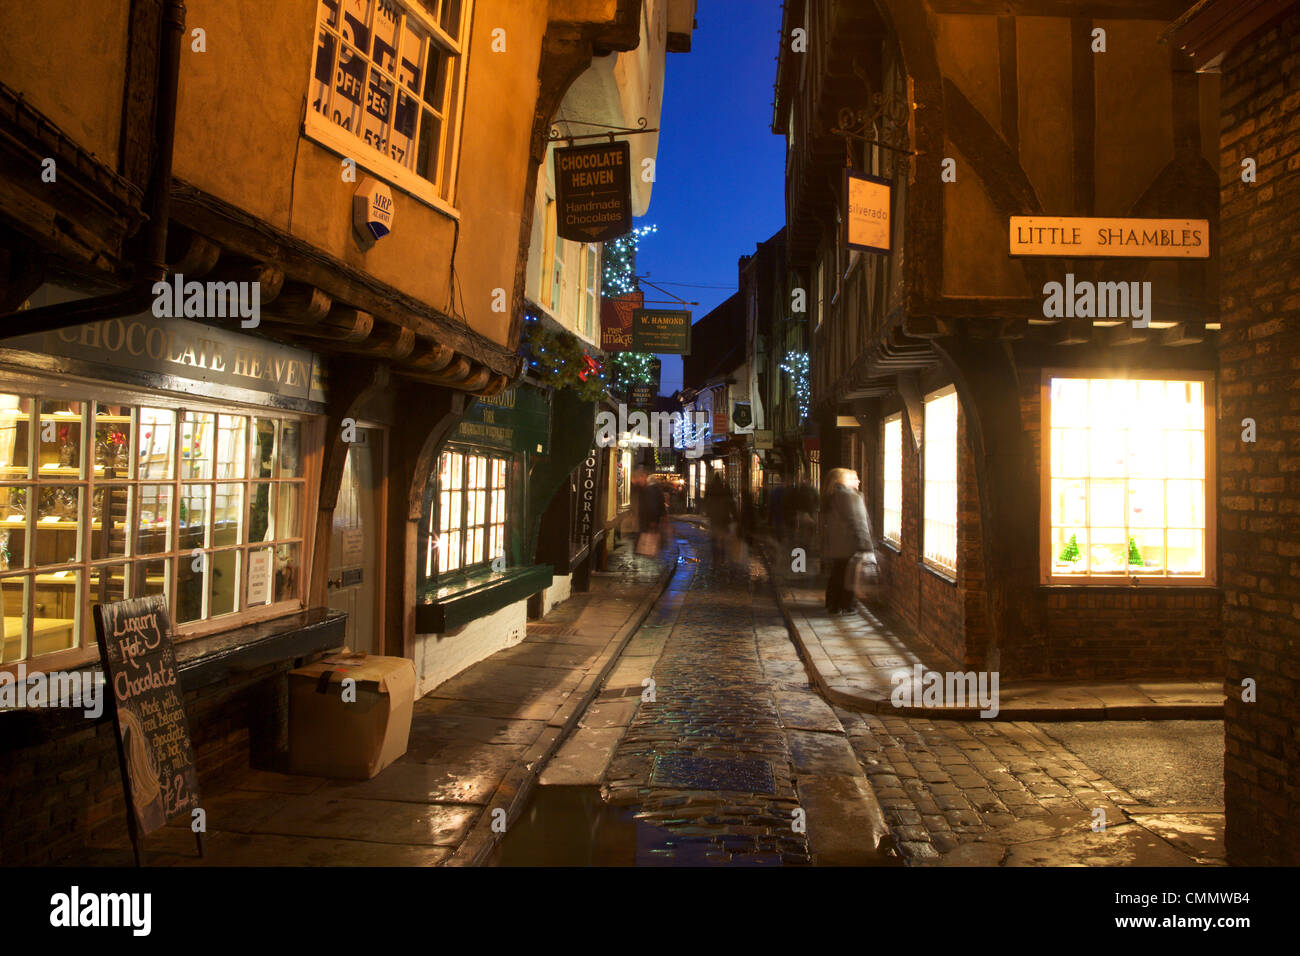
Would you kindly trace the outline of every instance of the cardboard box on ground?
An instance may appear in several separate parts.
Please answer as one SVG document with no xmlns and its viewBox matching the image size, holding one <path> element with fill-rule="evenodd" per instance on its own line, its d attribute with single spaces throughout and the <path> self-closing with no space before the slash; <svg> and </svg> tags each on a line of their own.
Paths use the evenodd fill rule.
<svg viewBox="0 0 1300 956">
<path fill-rule="evenodd" d="M 370 779 L 404 754 L 407 749 L 412 719 L 416 676 L 413 663 L 409 659 L 342 652 L 289 672 L 290 738 L 290 767 L 291 773 L 352 779 Z M 355 680 L 355 700 L 344 694 L 344 679 Z"/>
</svg>

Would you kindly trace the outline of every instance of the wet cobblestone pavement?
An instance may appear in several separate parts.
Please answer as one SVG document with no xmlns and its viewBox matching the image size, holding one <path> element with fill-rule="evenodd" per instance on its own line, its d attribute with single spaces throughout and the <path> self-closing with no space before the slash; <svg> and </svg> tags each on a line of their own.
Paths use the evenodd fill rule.
<svg viewBox="0 0 1300 956">
<path fill-rule="evenodd" d="M 636 862 L 643 864 L 802 865 L 812 862 L 807 836 L 792 828 L 793 812 L 800 805 L 795 785 L 795 757 L 776 701 L 779 692 L 803 693 L 819 701 L 809 686 L 757 559 L 714 567 L 704 534 L 692 525 L 677 524 L 686 557 L 673 588 L 682 594 L 676 621 L 653 670 L 654 700 L 643 700 L 606 773 L 609 803 L 637 806 L 636 818 L 644 826 Z"/>
</svg>

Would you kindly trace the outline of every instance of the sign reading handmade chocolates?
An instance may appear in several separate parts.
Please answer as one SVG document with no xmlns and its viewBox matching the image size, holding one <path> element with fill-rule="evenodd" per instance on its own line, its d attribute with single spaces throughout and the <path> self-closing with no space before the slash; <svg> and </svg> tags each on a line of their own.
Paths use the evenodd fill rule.
<svg viewBox="0 0 1300 956">
<path fill-rule="evenodd" d="M 845 183 L 846 211 L 844 217 L 845 245 L 850 249 L 883 254 L 892 252 L 892 182 L 888 180 L 862 173 L 845 170 Z"/>
<path fill-rule="evenodd" d="M 156 595 L 94 606 L 94 618 L 103 671 L 111 692 L 119 758 L 127 807 L 128 827 L 139 861 L 139 838 L 164 826 L 173 817 L 200 807 L 194 756 L 170 633 L 171 627 L 165 597 Z"/>
<path fill-rule="evenodd" d="M 1009 248 L 1011 256 L 1026 256 L 1176 259 L 1209 258 L 1209 220 L 1041 217 L 1010 217 Z"/>
<path fill-rule="evenodd" d="M 627 141 L 554 149 L 554 173 L 557 207 L 557 234 L 562 238 L 585 243 L 610 241 L 627 234 L 632 228 L 630 147 Z"/>
<path fill-rule="evenodd" d="M 633 315 L 633 351 L 645 353 L 690 355 L 691 312 L 682 310 L 636 309 Z"/>
</svg>

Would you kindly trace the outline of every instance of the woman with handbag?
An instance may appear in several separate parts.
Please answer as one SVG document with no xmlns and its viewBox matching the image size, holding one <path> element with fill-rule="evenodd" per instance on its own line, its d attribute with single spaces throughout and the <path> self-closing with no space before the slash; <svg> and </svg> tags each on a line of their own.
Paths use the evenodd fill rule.
<svg viewBox="0 0 1300 956">
<path fill-rule="evenodd" d="M 826 608 L 831 614 L 847 613 L 853 611 L 855 595 L 846 580 L 851 559 L 860 553 L 870 553 L 874 561 L 874 549 L 866 508 L 859 490 L 860 482 L 857 473 L 850 469 L 836 468 L 829 471 L 823 509 L 822 559 L 829 564 L 829 579 L 826 591 Z"/>
</svg>

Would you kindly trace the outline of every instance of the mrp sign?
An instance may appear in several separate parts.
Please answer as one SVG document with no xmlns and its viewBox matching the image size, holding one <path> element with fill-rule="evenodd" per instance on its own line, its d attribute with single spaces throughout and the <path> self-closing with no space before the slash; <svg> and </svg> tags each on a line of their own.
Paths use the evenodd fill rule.
<svg viewBox="0 0 1300 956">
<path fill-rule="evenodd" d="M 391 230 L 393 222 L 393 199 L 390 191 L 386 185 L 368 177 L 359 187 L 353 199 L 354 227 L 361 233 L 376 241 L 386 236 Z"/>
</svg>

